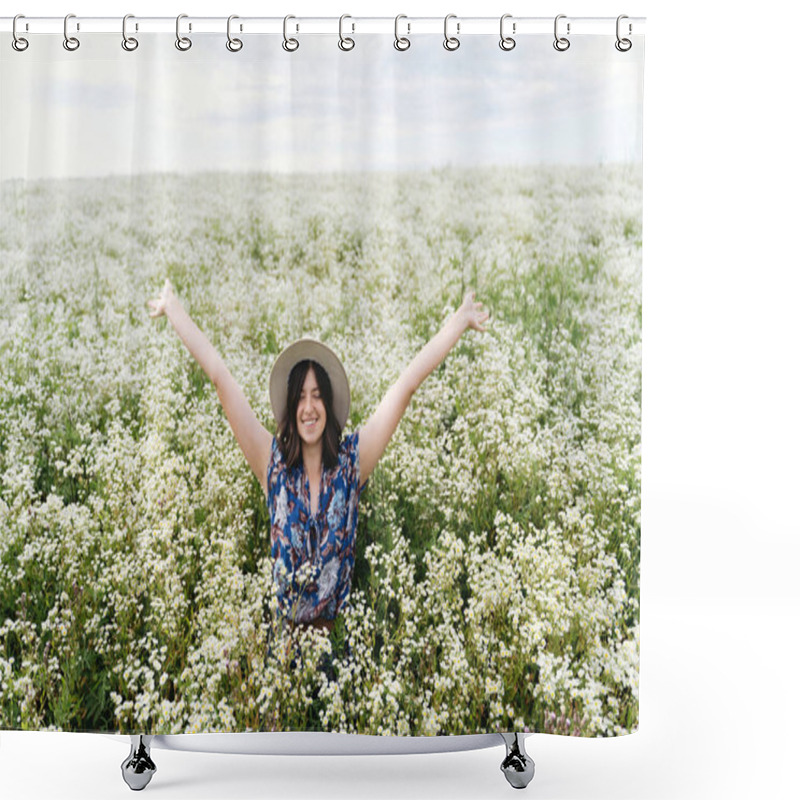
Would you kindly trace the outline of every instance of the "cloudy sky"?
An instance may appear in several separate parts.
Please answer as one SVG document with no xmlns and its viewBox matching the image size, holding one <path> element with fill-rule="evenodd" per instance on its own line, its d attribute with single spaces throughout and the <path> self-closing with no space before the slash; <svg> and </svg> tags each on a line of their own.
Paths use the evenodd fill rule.
<svg viewBox="0 0 800 800">
<path fill-rule="evenodd" d="M 397 52 L 387 34 L 358 35 L 353 52 L 340 52 L 336 35 L 307 35 L 296 53 L 284 53 L 277 35 L 250 35 L 240 53 L 227 52 L 224 33 L 196 35 L 192 49 L 182 54 L 174 46 L 174 34 L 148 34 L 135 52 L 124 52 L 117 34 L 85 34 L 78 52 L 64 51 L 61 35 L 38 35 L 24 54 L 4 46 L 0 59 L 0 179 L 103 175 L 135 172 L 216 170 L 323 171 L 425 169 L 431 166 L 642 161 L 642 49 L 621 55 L 613 48 L 613 36 L 575 36 L 568 52 L 556 53 L 550 36 L 526 36 L 511 53 L 499 50 L 497 36 L 465 36 L 458 51 L 444 51 L 441 35 L 416 35 L 408 52 Z"/>
</svg>

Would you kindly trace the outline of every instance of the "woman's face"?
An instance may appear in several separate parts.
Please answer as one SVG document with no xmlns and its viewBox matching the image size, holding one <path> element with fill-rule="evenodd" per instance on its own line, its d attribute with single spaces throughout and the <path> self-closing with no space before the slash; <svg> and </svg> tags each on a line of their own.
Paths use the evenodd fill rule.
<svg viewBox="0 0 800 800">
<path fill-rule="evenodd" d="M 306 375 L 297 409 L 296 423 L 298 431 L 302 441 L 309 445 L 317 444 L 321 439 L 327 422 L 325 409 L 313 367 L 310 367 Z"/>
</svg>

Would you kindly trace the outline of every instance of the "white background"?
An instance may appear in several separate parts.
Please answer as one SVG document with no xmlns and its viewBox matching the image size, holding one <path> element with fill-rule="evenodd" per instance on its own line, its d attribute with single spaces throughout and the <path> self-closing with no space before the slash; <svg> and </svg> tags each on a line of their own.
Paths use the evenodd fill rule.
<svg viewBox="0 0 800 800">
<path fill-rule="evenodd" d="M 618 5 L 607 2 L 511 3 L 501 8 L 489 2 L 407 2 L 404 7 L 362 0 L 341 6 L 300 0 L 285 6 L 238 0 L 235 7 L 222 3 L 84 2 L 79 7 L 51 1 L 5 8 L 3 14 L 109 16 L 242 15 L 353 16 L 498 16 L 505 12 L 520 16 L 646 16 L 644 159 L 643 510 L 641 684 L 640 731 L 615 740 L 584 740 L 536 734 L 527 741 L 538 771 L 526 794 L 540 798 L 796 798 L 798 777 L 789 770 L 799 742 L 800 704 L 794 659 L 800 616 L 800 592 L 796 575 L 800 535 L 793 490 L 798 477 L 797 358 L 798 222 L 798 140 L 795 47 L 800 13 L 791 3 L 691 3 L 684 0 Z M 153 751 L 159 770 L 146 792 L 161 798 L 281 797 L 306 798 L 508 798 L 512 791 L 498 769 L 504 750 L 498 748 L 470 753 L 393 757 L 310 758 L 203 755 Z M 103 798 L 131 796 L 118 771 L 128 746 L 94 734 L 0 733 L 0 792 L 3 798 Z"/>
</svg>

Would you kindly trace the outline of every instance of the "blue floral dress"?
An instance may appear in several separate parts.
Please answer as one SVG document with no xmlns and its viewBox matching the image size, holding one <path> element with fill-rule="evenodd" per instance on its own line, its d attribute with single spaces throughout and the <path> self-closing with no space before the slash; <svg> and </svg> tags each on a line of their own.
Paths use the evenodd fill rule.
<svg viewBox="0 0 800 800">
<path fill-rule="evenodd" d="M 316 619 L 333 620 L 344 607 L 349 594 L 354 561 L 358 503 L 360 497 L 359 430 L 344 437 L 339 446 L 337 467 L 332 470 L 323 467 L 317 512 L 311 515 L 309 482 L 302 465 L 288 470 L 279 448 L 277 437 L 273 437 L 271 456 L 267 472 L 267 495 L 270 514 L 273 572 L 281 615 L 294 622 L 308 622 Z"/>
</svg>

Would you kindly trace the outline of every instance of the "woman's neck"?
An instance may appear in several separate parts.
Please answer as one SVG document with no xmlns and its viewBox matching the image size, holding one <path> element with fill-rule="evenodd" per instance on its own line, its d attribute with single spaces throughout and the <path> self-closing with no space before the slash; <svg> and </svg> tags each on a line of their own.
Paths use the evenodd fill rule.
<svg viewBox="0 0 800 800">
<path fill-rule="evenodd" d="M 307 474 L 317 476 L 321 473 L 322 467 L 322 442 L 320 441 L 317 445 L 311 446 L 303 443 L 302 454 L 304 467 Z"/>
</svg>

